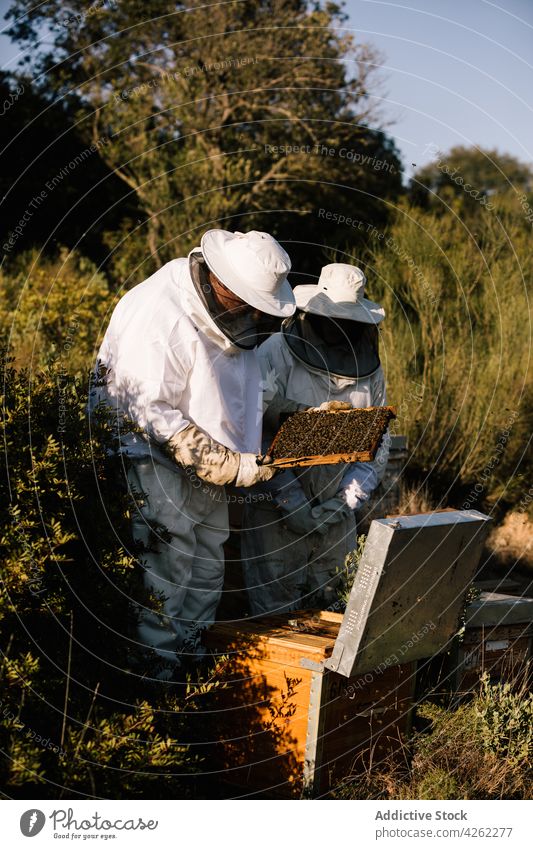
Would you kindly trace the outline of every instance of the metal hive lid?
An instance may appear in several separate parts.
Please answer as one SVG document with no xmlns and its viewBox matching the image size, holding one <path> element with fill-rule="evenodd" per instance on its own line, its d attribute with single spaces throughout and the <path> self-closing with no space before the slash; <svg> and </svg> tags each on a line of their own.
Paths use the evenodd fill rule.
<svg viewBox="0 0 533 849">
<path fill-rule="evenodd" d="M 474 510 L 438 512 L 376 520 L 371 525 L 332 656 L 325 663 L 325 667 L 348 677 L 389 666 L 431 656 L 442 651 L 456 632 L 466 593 L 472 581 L 490 525 L 490 518 Z"/>
<path fill-rule="evenodd" d="M 533 624 L 533 598 L 519 597 L 501 593 L 485 592 L 467 607 L 465 623 L 467 627 L 494 626 L 502 625 L 521 624 L 525 625 Z"/>
</svg>

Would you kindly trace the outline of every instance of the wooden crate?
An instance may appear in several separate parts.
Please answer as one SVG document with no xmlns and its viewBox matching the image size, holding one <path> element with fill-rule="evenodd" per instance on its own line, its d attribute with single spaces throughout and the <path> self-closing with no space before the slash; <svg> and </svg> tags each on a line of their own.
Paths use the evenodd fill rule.
<svg viewBox="0 0 533 849">
<path fill-rule="evenodd" d="M 236 795 L 262 795 L 268 797 L 298 797 L 305 793 L 319 797 L 355 771 L 360 771 L 401 750 L 402 740 L 409 731 L 415 676 L 415 663 L 390 666 L 378 672 L 347 678 L 324 668 L 324 661 L 331 656 L 343 615 L 326 611 L 303 611 L 245 621 L 237 626 L 219 623 L 207 633 L 208 648 L 228 656 L 226 671 L 228 686 L 218 695 L 218 709 L 222 712 L 219 760 L 223 778 L 235 788 Z"/>
<path fill-rule="evenodd" d="M 521 686 L 525 679 L 531 676 L 531 662 L 533 655 L 533 599 L 523 598 L 508 594 L 485 592 L 477 600 L 470 604 L 467 610 L 465 628 L 457 650 L 455 674 L 457 692 L 462 693 L 479 687 L 479 679 L 483 672 L 487 672 L 493 682 L 508 682 Z"/>
</svg>

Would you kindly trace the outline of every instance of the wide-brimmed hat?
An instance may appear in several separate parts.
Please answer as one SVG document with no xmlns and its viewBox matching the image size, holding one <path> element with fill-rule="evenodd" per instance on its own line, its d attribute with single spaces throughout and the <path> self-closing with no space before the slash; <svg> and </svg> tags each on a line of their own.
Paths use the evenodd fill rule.
<svg viewBox="0 0 533 849">
<path fill-rule="evenodd" d="M 206 232 L 201 239 L 201 250 L 209 268 L 223 284 L 241 299 L 261 311 L 271 315 L 287 317 L 293 314 L 296 308 L 294 296 L 287 278 L 291 265 L 290 257 L 281 246 L 270 234 L 258 231 L 244 233 L 213 229 Z"/>
<path fill-rule="evenodd" d="M 295 287 L 294 292 L 297 308 L 303 311 L 331 318 L 346 319 L 371 324 L 377 324 L 385 318 L 385 310 L 378 304 L 364 297 L 366 278 L 362 270 L 355 266 L 343 263 L 333 263 L 323 267 L 318 284 L 302 285 Z"/>
</svg>

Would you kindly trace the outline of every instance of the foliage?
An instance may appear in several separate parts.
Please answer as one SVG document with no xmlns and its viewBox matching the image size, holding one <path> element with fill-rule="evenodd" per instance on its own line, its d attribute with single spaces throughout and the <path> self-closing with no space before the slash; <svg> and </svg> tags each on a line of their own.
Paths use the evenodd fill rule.
<svg viewBox="0 0 533 849">
<path fill-rule="evenodd" d="M 88 429 L 82 380 L 49 369 L 33 375 L 16 371 L 6 361 L 2 399 L 7 473 L 0 481 L 0 556 L 2 567 L 0 606 L 0 639 L 2 643 L 0 737 L 4 757 L 0 766 L 0 780 L 6 794 L 22 797 L 74 795 L 117 798 L 146 795 L 167 797 L 192 792 L 186 780 L 198 770 L 198 756 L 188 748 L 188 706 L 192 699 L 185 684 L 173 690 L 148 689 L 136 673 L 142 661 L 132 638 L 139 604 L 150 603 L 142 586 L 135 550 L 129 532 L 129 501 L 120 487 L 120 460 L 113 452 L 113 432 L 106 420 L 96 421 L 92 434 Z M 155 675 L 159 666 L 154 658 L 149 665 Z"/>
<path fill-rule="evenodd" d="M 439 152 L 435 161 L 422 168 L 418 169 L 410 185 L 410 195 L 413 202 L 436 211 L 444 211 L 447 204 L 452 204 L 457 197 L 462 201 L 461 205 L 464 211 L 472 213 L 476 211 L 476 204 L 490 208 L 501 195 L 531 192 L 533 188 L 533 170 L 530 165 L 521 162 L 511 155 L 476 147 L 455 146 L 446 152 Z"/>
<path fill-rule="evenodd" d="M 99 339 L 104 330 L 114 304 L 105 278 L 88 259 L 61 247 L 55 257 L 43 257 L 35 250 L 11 259 L 0 271 L 0 335 L 7 339 L 15 352 L 17 365 L 38 369 L 51 362 L 55 363 L 58 370 L 63 369 L 73 373 L 85 373 L 94 359 Z"/>
<path fill-rule="evenodd" d="M 78 103 L 75 94 L 56 101 L 54 88 L 43 85 L 24 71 L 16 75 L 0 72 L 0 101 L 4 106 L 2 113 L 2 144 L 0 178 L 0 244 L 8 247 L 8 255 L 17 254 L 35 245 L 52 254 L 60 243 L 75 248 L 99 262 L 104 261 L 103 231 L 119 226 L 124 215 L 137 213 L 135 199 L 98 154 L 97 150 L 92 151 L 74 119 Z M 10 236 L 14 239 L 10 247 L 8 240 Z"/>
<path fill-rule="evenodd" d="M 516 692 L 510 682 L 490 684 L 488 673 L 484 673 L 482 680 L 481 693 L 475 705 L 475 712 L 478 723 L 479 733 L 484 749 L 511 764 L 517 766 L 530 762 L 533 755 L 533 693 L 524 690 Z"/>
<path fill-rule="evenodd" d="M 339 798 L 434 799 L 495 799 L 500 798 L 531 799 L 533 743 L 533 694 L 524 688 L 517 689 L 508 684 L 491 684 L 488 674 L 484 673 L 478 690 L 470 701 L 457 706 L 446 707 L 427 702 L 417 708 L 418 715 L 429 722 L 429 730 L 416 732 L 410 746 L 410 755 L 403 761 L 393 760 L 370 773 L 354 778 L 336 792 Z"/>
<path fill-rule="evenodd" d="M 531 230 L 520 209 L 478 210 L 475 229 L 468 228 L 455 209 L 438 215 L 404 203 L 400 206 L 389 230 L 372 243 L 367 266 L 372 296 L 384 303 L 388 317 L 381 330 L 382 359 L 386 372 L 389 402 L 398 405 L 398 425 L 408 436 L 417 470 L 430 477 L 430 487 L 442 500 L 451 486 L 458 506 L 472 507 L 485 501 L 511 503 L 523 496 L 527 463 L 531 461 L 532 399 L 531 373 L 528 367 L 530 344 L 528 292 L 526 282 L 533 274 L 533 262 L 530 248 Z"/>
<path fill-rule="evenodd" d="M 72 0 L 67 11 L 59 0 L 37 6 L 27 0 L 16 0 L 10 7 L 11 37 L 30 50 L 32 71 L 71 103 L 78 131 L 89 143 L 104 139 L 97 153 L 121 180 L 143 213 L 108 232 L 107 242 L 116 252 L 113 268 L 115 278 L 146 277 L 155 265 L 193 248 L 204 228 L 217 225 L 236 230 L 262 228 L 290 242 L 295 263 L 315 274 L 324 242 L 324 223 L 318 215 L 319 207 L 349 213 L 379 224 L 388 214 L 383 198 L 396 197 L 401 190 L 401 169 L 396 149 L 384 132 L 376 106 L 375 70 L 380 58 L 375 50 L 341 29 L 345 19 L 339 4 L 297 0 L 251 0 L 218 4 L 153 2 L 148 8 L 138 3 L 104 4 L 89 16 L 84 0 Z M 41 45 L 42 27 L 51 32 L 52 44 Z M 329 225 L 328 240 L 335 242 L 336 229 Z"/>
<path fill-rule="evenodd" d="M 427 703 L 418 713 L 432 722 L 430 734 L 421 734 L 414 743 L 415 753 L 412 766 L 414 780 L 419 782 L 418 798 L 436 798 L 435 794 L 443 773 L 448 777 L 448 798 L 483 798 L 506 797 L 529 798 L 531 788 L 531 759 L 533 755 L 533 694 L 524 689 L 515 692 L 510 683 L 491 685 L 488 674 L 484 672 L 480 684 L 480 689 L 473 700 L 453 710 Z"/>
<path fill-rule="evenodd" d="M 359 534 L 357 538 L 357 544 L 355 549 L 346 556 L 343 568 L 339 570 L 340 574 L 340 578 L 337 587 L 337 595 L 341 608 L 345 609 L 349 599 L 350 594 L 363 553 L 366 541 L 366 534 Z"/>
</svg>

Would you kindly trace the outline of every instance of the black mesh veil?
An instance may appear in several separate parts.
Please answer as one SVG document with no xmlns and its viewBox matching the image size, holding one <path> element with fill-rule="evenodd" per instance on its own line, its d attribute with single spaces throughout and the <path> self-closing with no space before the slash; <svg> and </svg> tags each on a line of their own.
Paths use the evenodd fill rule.
<svg viewBox="0 0 533 849">
<path fill-rule="evenodd" d="M 379 348 L 379 331 L 376 325 L 356 321 L 338 320 L 298 310 L 295 315 L 283 322 L 282 331 L 285 340 L 294 355 L 300 360 L 312 368 L 335 376 L 356 379 L 370 376 L 380 367 Z"/>
</svg>

